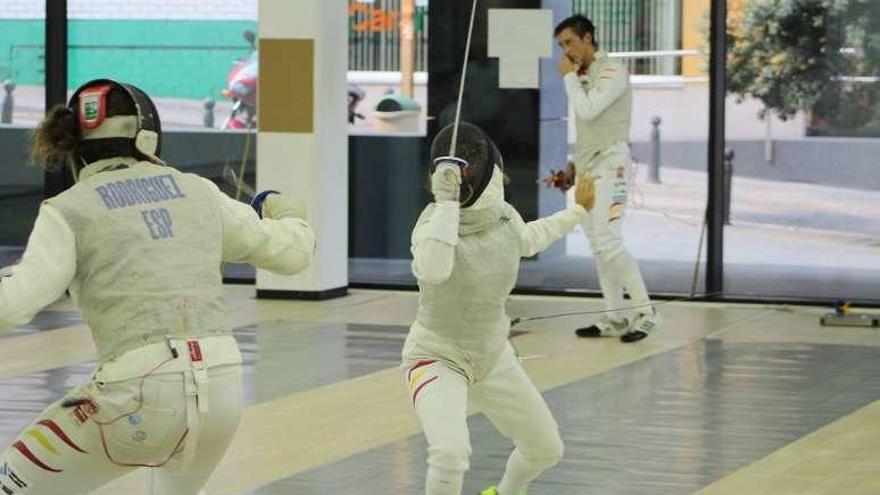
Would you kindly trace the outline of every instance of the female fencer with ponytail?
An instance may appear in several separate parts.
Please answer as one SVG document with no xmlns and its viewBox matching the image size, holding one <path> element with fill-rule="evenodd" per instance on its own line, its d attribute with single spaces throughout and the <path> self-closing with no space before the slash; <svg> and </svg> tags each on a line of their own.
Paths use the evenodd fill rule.
<svg viewBox="0 0 880 495">
<path fill-rule="evenodd" d="M 294 274 L 310 264 L 316 242 L 300 202 L 287 196 L 265 192 L 251 206 L 228 199 L 211 181 L 167 167 L 161 160 L 161 126 L 151 98 L 136 87 L 106 79 L 89 82 L 76 91 L 68 105 L 52 109 L 33 134 L 33 158 L 49 167 L 70 166 L 77 183 L 71 189 L 43 203 L 22 260 L 0 284 L 0 331 L 22 325 L 69 290 L 91 330 L 98 356 L 98 368 L 89 380 L 46 409 L 13 442 L 0 457 L 0 493 L 18 495 L 82 495 L 138 468 L 151 467 L 151 493 L 158 495 L 196 495 L 226 451 L 240 421 L 241 390 L 241 359 L 225 308 L 220 267 L 223 261 L 245 262 L 283 274 Z"/>
</svg>

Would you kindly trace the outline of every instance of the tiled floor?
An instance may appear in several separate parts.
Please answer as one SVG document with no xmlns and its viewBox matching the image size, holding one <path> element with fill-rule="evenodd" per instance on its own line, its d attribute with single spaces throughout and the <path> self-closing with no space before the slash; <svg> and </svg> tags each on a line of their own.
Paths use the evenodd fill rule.
<svg viewBox="0 0 880 495">
<path fill-rule="evenodd" d="M 664 331 L 638 344 L 625 345 L 611 339 L 578 340 L 570 332 L 584 317 L 550 319 L 521 324 L 514 342 L 557 419 L 566 445 L 565 458 L 532 484 L 529 494 L 791 494 L 800 493 L 861 494 L 880 492 L 880 330 L 819 327 L 820 309 L 711 304 L 673 303 L 663 305 Z M 255 301 L 252 287 L 229 286 L 228 301 L 244 359 L 245 415 L 235 442 L 209 484 L 208 495 L 342 494 L 409 495 L 423 492 L 425 446 L 397 366 L 402 343 L 415 310 L 417 293 L 354 290 L 348 297 L 324 302 Z M 66 301 L 42 314 L 31 326 L 0 337 L 0 444 L 6 445 L 40 410 L 90 373 L 95 355 L 87 331 Z M 476 410 L 470 421 L 474 452 L 464 491 L 469 494 L 498 480 L 511 447 Z M 601 308 L 596 299 L 516 296 L 507 305 L 510 316 L 530 316 Z M 137 473 L 95 493 L 145 494 L 143 473 Z"/>
</svg>

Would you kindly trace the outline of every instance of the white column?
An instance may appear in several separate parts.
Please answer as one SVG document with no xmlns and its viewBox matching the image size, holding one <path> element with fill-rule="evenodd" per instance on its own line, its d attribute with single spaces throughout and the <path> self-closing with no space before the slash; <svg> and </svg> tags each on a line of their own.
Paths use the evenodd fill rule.
<svg viewBox="0 0 880 495">
<path fill-rule="evenodd" d="M 259 0 L 260 72 L 258 111 L 259 130 L 257 142 L 257 184 L 259 190 L 272 189 L 295 195 L 307 202 L 310 222 L 317 235 L 317 251 L 313 265 L 297 276 L 278 276 L 262 270 L 257 271 L 257 297 L 322 299 L 344 295 L 348 284 L 348 143 L 346 114 L 347 34 L 347 0 Z"/>
</svg>

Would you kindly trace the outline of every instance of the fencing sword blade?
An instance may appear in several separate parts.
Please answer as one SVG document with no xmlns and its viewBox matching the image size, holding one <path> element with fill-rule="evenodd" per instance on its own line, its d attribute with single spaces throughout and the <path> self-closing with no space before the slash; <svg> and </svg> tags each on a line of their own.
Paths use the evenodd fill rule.
<svg viewBox="0 0 880 495">
<path fill-rule="evenodd" d="M 255 198 L 257 195 L 256 191 L 250 186 L 242 180 L 239 180 L 239 178 L 235 172 L 230 166 L 226 165 L 223 170 L 222 176 L 224 181 L 238 190 L 240 188 L 243 193 L 251 199 Z"/>
<path fill-rule="evenodd" d="M 469 24 L 469 28 L 461 74 L 458 97 L 454 122 L 453 133 L 450 148 L 449 156 L 455 157 L 459 125 L 460 124 L 461 110 L 467 71 L 467 66 L 470 50 L 477 4 L 478 0 L 473 0 L 472 10 Z"/>
</svg>

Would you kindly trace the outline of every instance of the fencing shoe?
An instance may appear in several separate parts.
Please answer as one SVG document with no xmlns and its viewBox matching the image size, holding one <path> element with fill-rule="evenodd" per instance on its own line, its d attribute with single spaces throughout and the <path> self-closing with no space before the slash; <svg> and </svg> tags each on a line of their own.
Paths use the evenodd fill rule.
<svg viewBox="0 0 880 495">
<path fill-rule="evenodd" d="M 632 325 L 628 331 L 620 337 L 621 342 L 628 343 L 636 342 L 645 338 L 650 334 L 657 331 L 662 323 L 662 319 L 659 313 L 655 310 L 651 309 L 651 313 L 639 313 L 635 318 Z"/>
<path fill-rule="evenodd" d="M 600 337 L 616 337 L 623 336 L 630 329 L 628 319 L 614 320 L 605 316 L 596 323 L 586 327 L 578 328 L 575 333 L 579 337 L 589 337 L 593 338 Z"/>
</svg>

